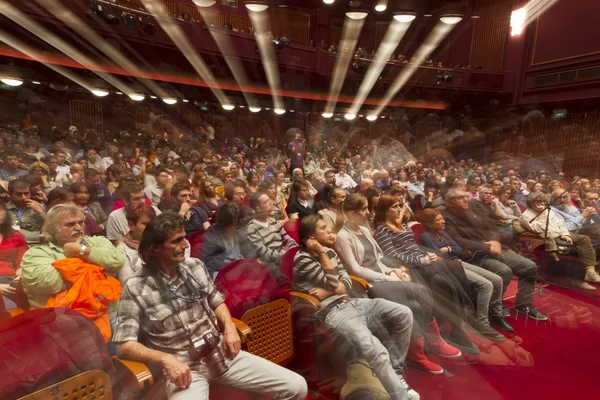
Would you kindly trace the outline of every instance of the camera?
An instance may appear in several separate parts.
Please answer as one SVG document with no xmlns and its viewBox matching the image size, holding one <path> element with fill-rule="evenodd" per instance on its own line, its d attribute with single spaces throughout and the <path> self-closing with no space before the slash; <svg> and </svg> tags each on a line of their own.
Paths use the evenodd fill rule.
<svg viewBox="0 0 600 400">
<path fill-rule="evenodd" d="M 222 375 L 228 371 L 228 366 L 226 365 L 224 357 L 219 347 L 220 339 L 219 335 L 213 332 L 207 332 L 200 340 L 194 341 L 190 338 L 190 345 L 189 354 L 191 359 L 194 360 L 205 359 L 210 369 L 217 377 Z"/>
</svg>

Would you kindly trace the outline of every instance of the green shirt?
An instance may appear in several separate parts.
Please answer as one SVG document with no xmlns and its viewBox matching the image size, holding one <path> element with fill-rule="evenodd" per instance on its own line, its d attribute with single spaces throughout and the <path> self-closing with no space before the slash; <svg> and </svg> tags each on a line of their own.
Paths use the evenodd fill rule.
<svg viewBox="0 0 600 400">
<path fill-rule="evenodd" d="M 21 278 L 24 290 L 27 295 L 31 309 L 44 308 L 49 298 L 67 289 L 69 285 L 62 278 L 61 273 L 51 264 L 57 260 L 61 260 L 66 258 L 63 250 L 52 243 L 31 247 L 24 255 L 21 263 L 22 273 Z M 125 257 L 106 237 L 96 236 L 94 237 L 84 237 L 81 243 L 92 248 L 88 258 L 89 263 L 105 268 L 109 273 L 114 274 L 124 265 Z M 118 301 L 109 306 L 109 313 L 118 309 Z"/>
</svg>

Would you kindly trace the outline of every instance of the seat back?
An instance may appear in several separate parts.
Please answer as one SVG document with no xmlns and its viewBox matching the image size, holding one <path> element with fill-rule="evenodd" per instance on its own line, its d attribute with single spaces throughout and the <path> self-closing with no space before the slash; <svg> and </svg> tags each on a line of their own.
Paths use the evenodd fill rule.
<svg viewBox="0 0 600 400">
<path fill-rule="evenodd" d="M 191 249 L 190 250 L 190 257 L 195 258 L 201 259 L 202 255 L 202 249 L 204 238 L 205 230 L 201 230 L 196 232 L 189 236 L 188 241 L 190 244 Z"/>
<path fill-rule="evenodd" d="M 300 246 L 291 249 L 286 252 L 282 257 L 280 263 L 280 272 L 292 281 L 293 279 L 293 262 L 295 257 L 297 253 L 300 249 Z"/>
<path fill-rule="evenodd" d="M 233 317 L 240 319 L 244 313 L 250 309 L 278 299 L 284 299 L 289 302 L 289 290 L 280 287 L 277 283 L 272 273 L 262 264 L 255 260 L 242 259 L 229 263 L 222 268 L 215 279 L 215 284 L 219 291 L 225 296 L 227 305 Z"/>
<path fill-rule="evenodd" d="M 277 364 L 283 364 L 289 360 L 294 355 L 293 332 L 291 308 L 289 301 L 282 299 L 278 299 L 251 309 L 245 312 L 241 319 L 245 323 L 251 328 L 252 332 L 251 338 L 246 341 L 247 351 Z"/>
<path fill-rule="evenodd" d="M 113 400 L 110 376 L 105 372 L 101 370 L 89 370 L 28 395 L 20 398 L 19 400 L 36 400 L 76 398 L 83 399 L 92 399 Z"/>
<path fill-rule="evenodd" d="M 414 235 L 414 239 L 415 243 L 419 244 L 419 239 L 422 233 L 423 234 L 425 231 L 425 229 L 421 223 L 416 223 L 418 224 L 413 224 L 411 227 L 411 229 Z"/>
<path fill-rule="evenodd" d="M 299 218 L 295 220 L 289 221 L 284 225 L 284 229 L 289 236 L 295 241 L 298 243 L 300 242 L 299 235 L 299 228 L 301 221 L 300 217 Z"/>
</svg>

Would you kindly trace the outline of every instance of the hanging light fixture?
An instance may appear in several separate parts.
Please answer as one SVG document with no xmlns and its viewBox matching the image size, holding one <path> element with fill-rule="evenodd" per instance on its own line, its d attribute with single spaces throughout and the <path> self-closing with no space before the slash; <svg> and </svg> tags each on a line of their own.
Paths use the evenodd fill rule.
<svg viewBox="0 0 600 400">
<path fill-rule="evenodd" d="M 41 85 L 41 82 L 37 81 L 32 81 L 33 84 L 37 85 Z"/>
<path fill-rule="evenodd" d="M 352 120 L 356 118 L 356 114 L 352 114 L 348 113 L 350 114 L 345 114 L 345 119 L 350 120 Z"/>
<path fill-rule="evenodd" d="M 322 112 L 322 117 L 324 118 L 328 118 L 326 119 L 333 117 L 333 113 L 328 113 L 324 112 L 323 114 Z"/>
<path fill-rule="evenodd" d="M 375 11 L 379 12 L 383 12 L 387 9 L 388 1 L 389 0 L 378 0 L 378 1 L 375 7 Z"/>
<path fill-rule="evenodd" d="M 369 13 L 365 11 L 361 11 L 355 10 L 357 11 L 350 11 L 345 13 L 345 15 L 349 18 L 356 20 L 360 20 L 365 18 L 368 14 Z"/>
<path fill-rule="evenodd" d="M 262 108 L 257 106 L 251 106 L 250 105 L 249 110 L 254 113 L 260 112 Z"/>
<path fill-rule="evenodd" d="M 373 121 L 377 120 L 378 116 L 377 118 L 377 115 L 369 115 L 365 118 L 369 121 Z"/>
<path fill-rule="evenodd" d="M 323 3 L 328 4 L 333 4 L 335 0 L 323 0 Z"/>
<path fill-rule="evenodd" d="M 401 13 L 396 13 L 393 17 L 396 21 L 404 23 L 412 22 L 416 17 L 416 13 L 404 12 L 399 12 Z"/>
<path fill-rule="evenodd" d="M 230 111 L 234 109 L 235 107 L 235 105 L 231 104 L 223 104 L 222 107 L 225 110 Z"/>
<path fill-rule="evenodd" d="M 91 92 L 93 94 L 96 96 L 100 97 L 104 97 L 108 95 L 109 93 L 109 91 L 105 89 L 97 88 L 99 89 L 92 89 Z"/>
<path fill-rule="evenodd" d="M 163 102 L 169 105 L 173 105 L 177 103 L 177 99 L 170 97 L 168 97 L 163 99 Z"/>
<path fill-rule="evenodd" d="M 276 114 L 281 115 L 285 113 L 286 111 L 285 109 L 279 108 L 275 108 L 274 111 Z"/>
<path fill-rule="evenodd" d="M 215 4 L 216 2 L 216 0 L 192 0 L 194 4 L 195 4 L 200 7 L 209 7 Z"/>
<path fill-rule="evenodd" d="M 449 25 L 453 25 L 458 23 L 462 20 L 463 16 L 459 14 L 445 14 L 447 15 L 443 15 L 440 17 L 440 21 L 444 23 Z"/>
<path fill-rule="evenodd" d="M 130 99 L 134 100 L 135 101 L 141 101 L 145 99 L 145 95 L 140 93 L 132 93 L 130 94 L 129 95 Z"/>
<path fill-rule="evenodd" d="M 0 81 L 9 86 L 15 87 L 19 86 L 23 84 L 23 80 L 22 79 L 10 76 L 6 76 L 8 77 L 4 77 L 0 78 Z"/>
<path fill-rule="evenodd" d="M 251 11 L 257 12 L 261 12 L 266 10 L 269 6 L 266 3 L 258 1 L 251 1 L 245 3 L 245 7 Z"/>
</svg>

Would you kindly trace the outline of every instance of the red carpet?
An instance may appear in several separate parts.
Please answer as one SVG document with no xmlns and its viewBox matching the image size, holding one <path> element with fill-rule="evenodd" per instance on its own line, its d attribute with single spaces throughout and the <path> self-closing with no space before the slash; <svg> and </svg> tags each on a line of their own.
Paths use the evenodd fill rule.
<svg viewBox="0 0 600 400">
<path fill-rule="evenodd" d="M 520 346 L 510 349 L 510 342 L 501 345 L 504 349 L 488 341 L 482 343 L 488 345 L 481 355 L 468 360 L 464 358 L 455 363 L 437 359 L 448 371 L 444 376 L 434 376 L 412 368 L 406 371 L 407 381 L 420 393 L 422 400 L 457 400 L 482 399 L 486 400 L 507 399 L 600 399 L 600 388 L 597 379 L 600 362 L 600 345 L 597 340 L 600 336 L 600 298 L 597 293 L 575 289 L 567 290 L 549 286 L 544 288 L 542 298 L 536 293 L 534 305 L 551 319 L 545 323 L 527 319 L 511 310 L 510 322 L 513 326 Z M 507 291 L 507 305 L 513 306 L 517 283 L 513 282 Z"/>
</svg>

